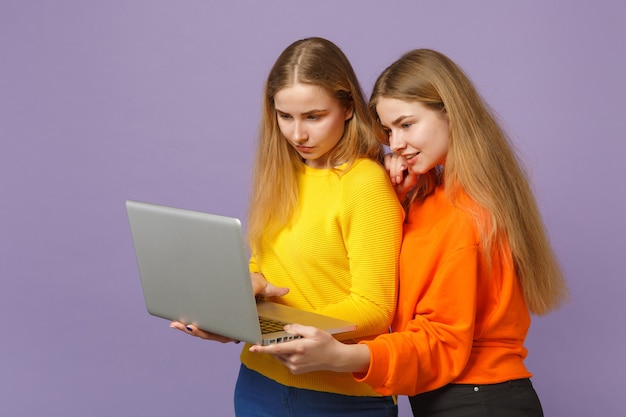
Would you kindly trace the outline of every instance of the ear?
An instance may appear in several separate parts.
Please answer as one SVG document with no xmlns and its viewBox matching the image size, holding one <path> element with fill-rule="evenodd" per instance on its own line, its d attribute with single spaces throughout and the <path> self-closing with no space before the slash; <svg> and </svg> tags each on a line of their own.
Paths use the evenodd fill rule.
<svg viewBox="0 0 626 417">
<path fill-rule="evenodd" d="M 353 116 L 354 111 L 352 102 L 350 102 L 350 103 L 346 109 L 344 115 L 344 121 L 346 121 L 350 120 Z"/>
</svg>

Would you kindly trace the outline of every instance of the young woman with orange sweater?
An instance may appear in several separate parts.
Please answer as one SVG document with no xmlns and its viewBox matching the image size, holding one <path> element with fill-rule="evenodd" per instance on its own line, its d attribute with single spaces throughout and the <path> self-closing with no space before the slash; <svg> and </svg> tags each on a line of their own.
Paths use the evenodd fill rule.
<svg viewBox="0 0 626 417">
<path fill-rule="evenodd" d="M 527 353 L 524 343 L 530 323 L 530 313 L 544 314 L 557 307 L 568 295 L 560 268 L 551 248 L 528 180 L 506 136 L 468 78 L 456 64 L 440 53 L 422 48 L 407 53 L 383 72 L 375 84 L 369 107 L 378 124 L 381 140 L 389 145 L 394 154 L 387 156 L 386 165 L 397 193 L 407 210 L 399 267 L 400 280 L 398 305 L 391 332 L 357 344 L 343 344 L 318 329 L 292 324 L 286 329 L 304 338 L 285 344 L 266 347 L 252 346 L 251 351 L 271 353 L 295 374 L 317 370 L 350 371 L 356 380 L 367 383 L 380 393 L 409 395 L 414 416 L 474 416 L 495 415 L 542 416 L 541 404 L 530 381 L 531 374 L 523 364 Z"/>
</svg>

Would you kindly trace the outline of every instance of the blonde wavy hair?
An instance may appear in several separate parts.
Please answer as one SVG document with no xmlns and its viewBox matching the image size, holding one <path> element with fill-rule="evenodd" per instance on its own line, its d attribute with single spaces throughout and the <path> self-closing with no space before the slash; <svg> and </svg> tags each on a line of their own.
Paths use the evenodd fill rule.
<svg viewBox="0 0 626 417">
<path fill-rule="evenodd" d="M 333 43 L 325 39 L 315 37 L 298 40 L 287 47 L 278 58 L 269 72 L 264 90 L 264 100 L 254 167 L 248 217 L 248 237 L 252 251 L 258 248 L 263 239 L 270 237 L 288 223 L 297 204 L 298 196 L 297 175 L 304 165 L 301 157 L 282 134 L 278 125 L 274 97 L 281 90 L 299 83 L 321 87 L 346 108 L 352 108 L 353 116 L 346 121 L 343 136 L 328 155 L 327 164 L 331 169 L 340 164 L 346 163 L 347 167 L 341 171 L 337 170 L 337 174 L 347 171 L 357 158 L 365 157 L 381 161 L 385 150 L 371 130 L 372 125 L 363 92 L 351 64 L 343 52 Z"/>
<path fill-rule="evenodd" d="M 561 269 L 549 242 L 527 175 L 516 155 L 510 141 L 470 80 L 458 66 L 443 54 L 429 49 L 419 49 L 408 52 L 386 69 L 376 81 L 369 104 L 369 109 L 374 121 L 378 120 L 376 104 L 381 97 L 421 103 L 433 109 L 446 113 L 450 127 L 449 147 L 444 168 L 439 166 L 419 177 L 417 184 L 407 199 L 406 210 L 417 199 L 425 199 L 438 184 L 444 183 L 449 197 L 453 203 L 470 211 L 481 231 L 481 242 L 487 254 L 491 253 L 490 248 L 510 249 L 529 311 L 541 315 L 558 307 L 567 297 L 567 289 Z M 375 123 L 376 134 L 383 143 L 387 143 L 387 136 L 378 123 Z M 463 201 L 463 194 L 473 200 L 469 204 Z"/>
</svg>

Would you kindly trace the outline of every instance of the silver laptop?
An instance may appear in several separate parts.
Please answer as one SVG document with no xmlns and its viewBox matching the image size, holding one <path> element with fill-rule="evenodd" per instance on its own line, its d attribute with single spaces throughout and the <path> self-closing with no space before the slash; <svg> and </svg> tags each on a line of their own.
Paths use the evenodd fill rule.
<svg viewBox="0 0 626 417">
<path fill-rule="evenodd" d="M 128 200 L 126 206 L 146 306 L 150 315 L 194 325 L 206 331 L 249 343 L 266 345 L 291 340 L 297 337 L 286 332 L 281 327 L 288 323 L 298 323 L 323 329 L 333 334 L 343 333 L 355 330 L 356 324 L 266 301 L 255 302 L 248 264 L 248 258 L 240 221 L 234 218 Z M 278 330 L 270 329 L 272 323 L 278 324 Z"/>
</svg>

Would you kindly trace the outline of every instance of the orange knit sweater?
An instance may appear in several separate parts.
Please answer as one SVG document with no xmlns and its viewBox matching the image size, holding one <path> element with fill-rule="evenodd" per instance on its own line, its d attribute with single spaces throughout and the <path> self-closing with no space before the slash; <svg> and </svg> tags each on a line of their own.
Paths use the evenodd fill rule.
<svg viewBox="0 0 626 417">
<path fill-rule="evenodd" d="M 355 379 L 368 383 L 381 394 L 401 394 L 412 395 L 433 390 L 450 383 L 487 384 L 531 376 L 523 362 L 527 352 L 523 344 L 530 324 L 530 318 L 513 265 L 510 253 L 492 252 L 490 266 L 485 261 L 475 224 L 467 213 L 453 206 L 447 198 L 444 187 L 440 187 L 423 202 L 416 202 L 411 208 L 405 227 L 400 259 L 399 301 L 393 325 L 393 334 L 382 335 L 367 343 L 371 352 L 371 362 L 368 374 L 355 374 Z"/>
</svg>

